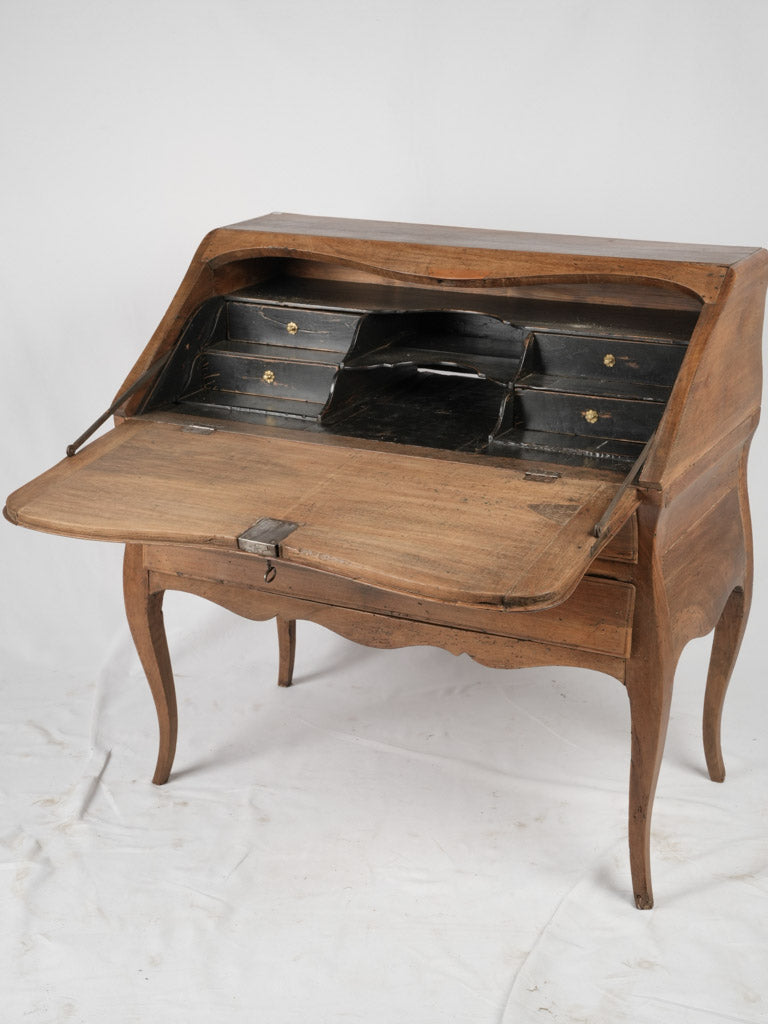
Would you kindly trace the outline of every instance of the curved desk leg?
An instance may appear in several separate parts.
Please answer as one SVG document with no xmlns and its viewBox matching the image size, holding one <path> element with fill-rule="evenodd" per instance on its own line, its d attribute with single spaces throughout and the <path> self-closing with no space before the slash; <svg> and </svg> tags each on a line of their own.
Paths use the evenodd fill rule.
<svg viewBox="0 0 768 1024">
<path fill-rule="evenodd" d="M 142 546 L 137 544 L 128 544 L 125 551 L 124 566 L 124 592 L 126 612 L 130 630 L 154 699 L 159 725 L 159 752 L 153 780 L 154 785 L 162 785 L 168 780 L 174 759 L 177 736 L 177 709 L 174 682 L 162 615 L 163 591 L 150 593 L 148 571 L 144 568 Z"/>
<path fill-rule="evenodd" d="M 654 799 L 667 731 L 672 692 L 673 670 L 669 665 L 663 665 L 660 659 L 650 659 L 643 665 L 628 664 L 627 687 L 630 702 L 632 726 L 630 782 L 629 789 L 629 836 L 630 862 L 635 902 L 638 909 L 650 909 L 653 905 L 650 850 L 651 818 Z"/>
<path fill-rule="evenodd" d="M 646 545 L 645 558 L 641 549 L 641 564 L 647 566 L 645 578 L 637 589 L 631 657 L 627 660 L 625 681 L 630 703 L 631 719 L 631 754 L 628 831 L 631 873 L 636 907 L 649 910 L 653 905 L 650 851 L 651 818 L 657 782 L 667 733 L 676 660 L 673 651 L 669 611 L 661 572 L 652 540 L 653 522 L 648 528 L 640 531 L 640 548 Z"/>
<path fill-rule="evenodd" d="M 294 667 L 296 639 L 296 620 L 286 619 L 279 616 L 276 618 L 279 647 L 279 660 L 278 685 L 285 687 L 291 686 Z"/>
<path fill-rule="evenodd" d="M 724 781 L 725 771 L 721 747 L 721 719 L 726 692 L 741 643 L 748 618 L 749 602 L 744 589 L 736 588 L 730 594 L 715 630 L 706 686 L 703 719 L 703 737 L 705 757 L 710 778 L 718 783 Z"/>
<path fill-rule="evenodd" d="M 705 757 L 710 778 L 718 783 L 724 781 L 725 771 L 721 746 L 721 718 L 726 693 L 747 623 L 751 602 L 753 579 L 753 546 L 750 508 L 747 487 L 747 467 L 749 448 L 749 442 L 744 447 L 739 464 L 738 478 L 739 507 L 741 518 L 743 543 L 744 577 L 742 586 L 737 586 L 730 594 L 715 628 L 705 694 L 703 718 L 703 738 Z"/>
</svg>

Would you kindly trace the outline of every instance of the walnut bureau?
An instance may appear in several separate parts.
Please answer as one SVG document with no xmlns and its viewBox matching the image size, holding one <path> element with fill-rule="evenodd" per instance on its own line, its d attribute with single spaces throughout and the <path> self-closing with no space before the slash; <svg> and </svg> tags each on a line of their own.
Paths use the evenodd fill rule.
<svg viewBox="0 0 768 1024">
<path fill-rule="evenodd" d="M 175 691 L 162 617 L 163 593 L 171 588 L 197 594 L 252 619 L 277 619 L 281 686 L 292 682 L 296 619 L 309 619 L 355 641 L 384 649 L 427 643 L 499 668 L 575 664 L 610 674 L 626 686 L 631 710 L 629 845 L 634 899 L 640 909 L 653 906 L 649 849 L 651 812 L 667 726 L 675 665 L 687 641 L 715 629 L 703 714 L 704 751 L 711 779 L 724 780 L 719 727 L 724 697 L 749 613 L 752 557 L 745 461 L 760 411 L 762 322 L 768 267 L 765 250 L 539 235 L 273 214 L 210 232 L 202 242 L 168 311 L 99 425 L 114 413 L 113 429 L 81 449 L 92 429 L 68 447 L 67 459 L 9 496 L 4 514 L 12 523 L 53 533 L 125 543 L 124 586 L 128 621 L 156 704 L 160 737 L 154 783 L 168 781 L 178 733 Z"/>
</svg>

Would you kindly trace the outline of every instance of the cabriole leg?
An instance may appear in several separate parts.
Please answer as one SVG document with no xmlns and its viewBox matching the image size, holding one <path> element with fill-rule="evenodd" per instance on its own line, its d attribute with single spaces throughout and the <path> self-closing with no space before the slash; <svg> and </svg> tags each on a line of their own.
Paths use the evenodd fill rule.
<svg viewBox="0 0 768 1024">
<path fill-rule="evenodd" d="M 639 564 L 644 567 L 636 593 L 631 655 L 626 664 L 625 682 L 630 703 L 631 721 L 631 754 L 628 827 L 630 862 L 635 904 L 640 909 L 650 909 L 653 905 L 651 874 L 650 843 L 652 810 L 668 725 L 676 660 L 673 649 L 669 607 L 655 543 L 657 512 L 652 509 L 641 509 L 638 516 Z"/>
<path fill-rule="evenodd" d="M 706 687 L 703 720 L 703 737 L 705 757 L 710 778 L 718 783 L 724 781 L 725 771 L 721 747 L 721 719 L 726 692 L 742 640 L 748 617 L 748 602 L 744 589 L 736 587 L 730 595 L 715 629 Z"/>
<path fill-rule="evenodd" d="M 674 672 L 673 667 L 657 658 L 638 659 L 628 661 L 626 682 L 631 712 L 631 759 L 629 793 L 629 819 L 628 823 L 630 862 L 635 902 L 638 909 L 650 909 L 653 905 L 651 874 L 650 843 L 652 810 L 668 725 Z"/>
<path fill-rule="evenodd" d="M 279 661 L 278 682 L 279 686 L 287 687 L 291 685 L 294 667 L 296 639 L 296 620 L 285 619 L 278 616 L 276 620 L 277 626 L 279 650 Z"/>
<path fill-rule="evenodd" d="M 142 546 L 129 543 L 126 547 L 124 562 L 124 592 L 126 612 L 131 633 L 151 690 L 157 713 L 159 729 L 159 750 L 153 783 L 160 786 L 168 780 L 174 759 L 177 737 L 177 708 L 174 682 L 164 626 L 162 610 L 164 591 L 150 592 L 148 571 L 144 568 Z"/>
</svg>

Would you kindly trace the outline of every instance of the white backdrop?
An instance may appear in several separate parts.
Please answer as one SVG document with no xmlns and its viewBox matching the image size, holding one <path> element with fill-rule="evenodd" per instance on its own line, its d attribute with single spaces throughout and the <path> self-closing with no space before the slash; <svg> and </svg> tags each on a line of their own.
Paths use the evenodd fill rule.
<svg viewBox="0 0 768 1024">
<path fill-rule="evenodd" d="M 721 788 L 704 781 L 698 729 L 708 642 L 693 643 L 682 658 L 655 818 L 656 911 L 638 915 L 631 905 L 624 832 L 628 720 L 622 688 L 597 674 L 553 669 L 499 674 L 438 651 L 373 652 L 309 627 L 300 631 L 297 675 L 307 685 L 276 691 L 273 625 L 250 625 L 176 594 L 168 598 L 168 625 L 181 696 L 182 727 L 176 774 L 164 791 L 149 786 L 155 743 L 153 713 L 123 621 L 119 549 L 0 527 L 2 642 L 0 785 L 0 972 L 8 1021 L 144 1021 L 160 1007 L 167 1021 L 576 1021 L 759 1021 L 768 1013 L 764 964 L 768 853 L 764 620 L 768 606 L 767 443 L 761 429 L 752 448 L 751 485 L 756 532 L 757 584 L 752 619 L 726 707 L 724 742 L 729 779 Z M 570 0 L 327 2 L 5 0 L 0 36 L 3 240 L 0 258 L 2 496 L 62 457 L 65 446 L 109 403 L 168 304 L 198 242 L 209 228 L 275 210 L 468 226 L 740 245 L 768 245 L 765 168 L 768 164 L 768 7 L 760 0 Z"/>
</svg>

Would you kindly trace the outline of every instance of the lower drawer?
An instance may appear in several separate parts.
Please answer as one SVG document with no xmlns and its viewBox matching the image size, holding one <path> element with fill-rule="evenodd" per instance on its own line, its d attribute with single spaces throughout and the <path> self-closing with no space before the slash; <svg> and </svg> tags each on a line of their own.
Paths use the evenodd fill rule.
<svg viewBox="0 0 768 1024">
<path fill-rule="evenodd" d="M 201 548 L 151 545 L 145 547 L 145 566 L 168 577 L 186 577 L 250 589 L 296 599 L 501 636 L 572 648 L 620 658 L 629 657 L 635 590 L 631 583 L 586 576 L 567 600 L 556 607 L 538 611 L 508 611 L 498 608 L 449 604 L 391 592 L 279 559 L 268 559 L 244 552 L 219 551 Z M 268 561 L 274 572 L 267 573 Z"/>
</svg>

